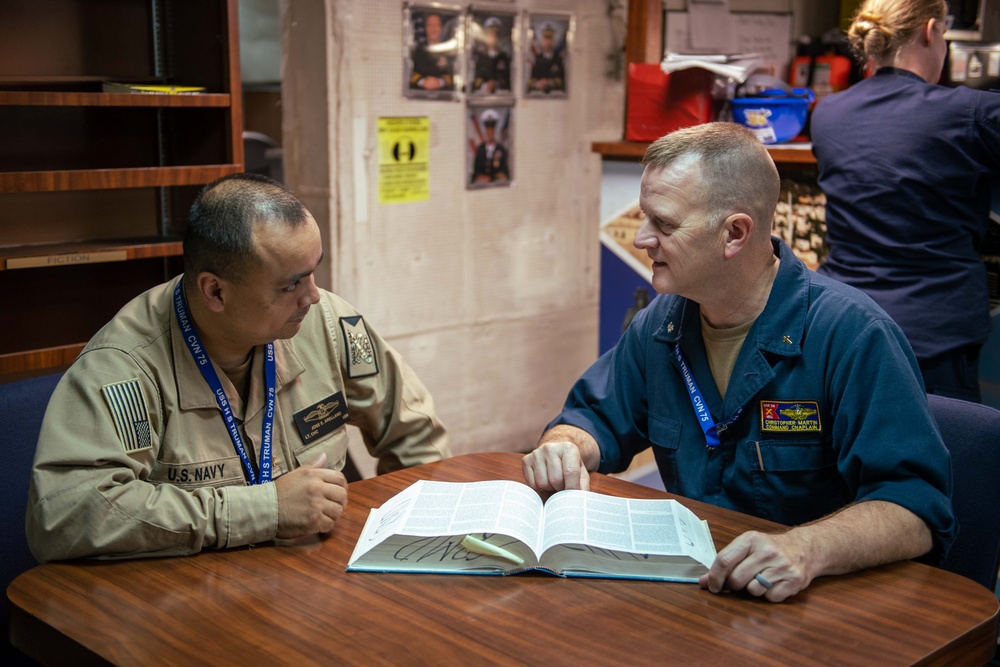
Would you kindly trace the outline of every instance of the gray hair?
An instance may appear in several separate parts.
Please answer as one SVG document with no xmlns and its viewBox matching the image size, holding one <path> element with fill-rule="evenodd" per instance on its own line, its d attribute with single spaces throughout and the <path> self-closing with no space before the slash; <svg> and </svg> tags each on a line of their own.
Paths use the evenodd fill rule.
<svg viewBox="0 0 1000 667">
<path fill-rule="evenodd" d="M 739 124 L 728 122 L 711 122 L 677 130 L 655 141 L 647 148 L 643 160 L 643 165 L 661 167 L 688 158 L 698 160 L 702 169 L 701 194 L 705 211 L 711 218 L 711 224 L 717 227 L 725 217 L 734 213 L 748 214 L 759 228 L 765 228 L 769 236 L 780 189 L 780 178 L 775 165 L 766 148 L 751 131 Z"/>
</svg>

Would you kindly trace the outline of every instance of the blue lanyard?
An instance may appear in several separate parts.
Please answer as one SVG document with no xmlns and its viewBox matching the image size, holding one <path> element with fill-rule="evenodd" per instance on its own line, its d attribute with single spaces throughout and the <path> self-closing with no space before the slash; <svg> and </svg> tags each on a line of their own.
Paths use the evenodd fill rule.
<svg viewBox="0 0 1000 667">
<path fill-rule="evenodd" d="M 272 444 L 275 398 L 276 374 L 273 342 L 267 344 L 264 363 L 266 391 L 265 411 L 262 432 L 259 479 L 252 464 L 238 427 L 228 399 L 217 375 L 190 320 L 182 287 L 182 278 L 175 287 L 174 298 L 175 314 L 186 343 L 205 380 L 216 397 L 233 444 L 240 458 L 250 485 L 270 483 L 272 475 Z"/>
<path fill-rule="evenodd" d="M 682 352 L 679 340 L 674 347 L 675 356 L 679 364 L 686 387 L 701 428 L 705 435 L 707 448 L 713 448 L 720 445 L 719 433 L 723 431 L 740 417 L 745 407 L 741 407 L 730 419 L 716 424 L 713 419 L 690 369 Z"/>
</svg>

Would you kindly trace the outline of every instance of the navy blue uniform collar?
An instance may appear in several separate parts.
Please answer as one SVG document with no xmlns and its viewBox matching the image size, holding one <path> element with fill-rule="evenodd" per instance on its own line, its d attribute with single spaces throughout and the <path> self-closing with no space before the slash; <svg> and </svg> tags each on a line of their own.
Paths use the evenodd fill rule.
<svg viewBox="0 0 1000 667">
<path fill-rule="evenodd" d="M 905 69 L 889 66 L 878 69 L 875 73 L 874 76 L 898 75 L 914 79 L 921 82 L 926 83 L 925 79 L 913 72 Z"/>
<path fill-rule="evenodd" d="M 759 349 L 784 356 L 801 355 L 805 325 L 809 302 L 809 278 L 804 274 L 810 270 L 799 260 L 785 243 L 776 237 L 772 237 L 772 244 L 781 262 L 766 305 L 750 333 Z M 666 313 L 663 323 L 658 327 L 653 336 L 654 340 L 669 343 L 677 342 L 685 332 L 700 332 L 699 305 L 685 298 L 676 298 Z"/>
</svg>

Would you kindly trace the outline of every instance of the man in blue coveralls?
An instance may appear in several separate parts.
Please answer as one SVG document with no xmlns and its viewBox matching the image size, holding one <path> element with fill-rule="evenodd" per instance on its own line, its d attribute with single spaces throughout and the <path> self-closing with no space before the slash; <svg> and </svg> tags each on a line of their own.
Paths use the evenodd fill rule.
<svg viewBox="0 0 1000 667">
<path fill-rule="evenodd" d="M 779 193 L 779 175 L 765 147 L 744 127 L 731 123 L 710 123 L 676 131 L 654 142 L 645 153 L 640 199 L 645 218 L 633 242 L 653 260 L 653 286 L 660 295 L 635 317 L 616 347 L 600 358 L 573 386 L 562 411 L 522 463 L 526 481 L 539 491 L 589 487 L 588 471 L 622 472 L 638 452 L 651 446 L 667 491 L 794 526 L 778 534 L 744 533 L 721 551 L 699 585 L 716 593 L 728 588 L 779 602 L 805 589 L 814 579 L 923 555 L 933 562 L 944 556 L 957 530 L 951 507 L 950 460 L 930 414 L 915 358 L 899 327 L 864 293 L 809 271 L 769 230 Z"/>
</svg>

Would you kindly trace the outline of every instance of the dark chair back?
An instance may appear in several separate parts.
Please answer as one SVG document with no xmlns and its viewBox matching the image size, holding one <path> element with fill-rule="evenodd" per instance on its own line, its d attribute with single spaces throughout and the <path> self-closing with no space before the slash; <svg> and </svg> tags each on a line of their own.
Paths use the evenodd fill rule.
<svg viewBox="0 0 1000 667">
<path fill-rule="evenodd" d="M 959 524 L 959 533 L 948 555 L 941 565 L 942 568 L 965 576 L 980 583 L 991 591 L 995 590 L 1000 559 L 1000 410 L 988 406 L 936 395 L 928 395 L 929 404 L 945 444 L 951 453 L 953 473 L 953 508 Z"/>
<path fill-rule="evenodd" d="M 50 397 L 62 373 L 0 385 L 0 452 L 6 473 L 4 481 L 0 486 L 0 495 L 3 539 L 0 539 L 0 583 L 5 597 L 7 587 L 15 577 L 37 564 L 29 550 L 25 535 L 25 519 L 29 480 L 42 419 Z M 4 634 L 0 638 L 0 655 L 5 665 L 24 657 L 13 652 L 7 641 L 8 607 L 5 599 L 0 608 L 0 628 Z"/>
</svg>

